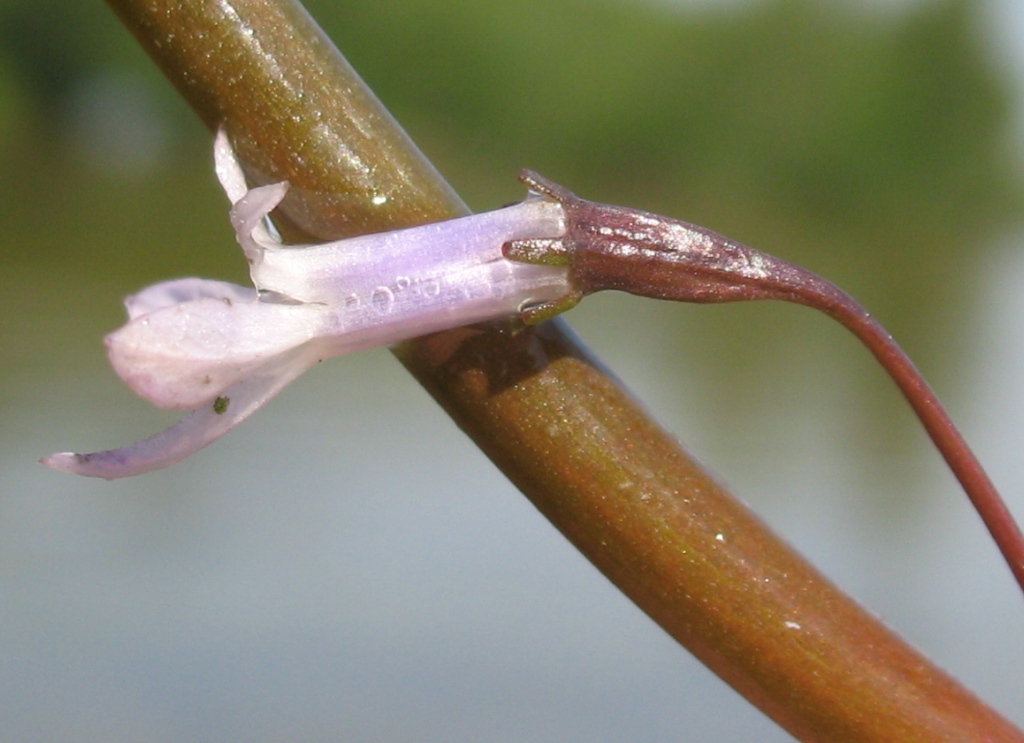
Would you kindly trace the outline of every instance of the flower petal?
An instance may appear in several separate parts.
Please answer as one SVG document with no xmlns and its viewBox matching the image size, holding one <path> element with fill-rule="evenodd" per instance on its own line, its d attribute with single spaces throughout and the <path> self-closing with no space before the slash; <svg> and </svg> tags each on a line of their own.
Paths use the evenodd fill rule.
<svg viewBox="0 0 1024 743">
<path fill-rule="evenodd" d="M 502 245 L 513 240 L 557 237 L 564 234 L 564 213 L 560 205 L 549 200 L 533 199 L 503 209 L 416 227 L 349 238 L 335 242 L 304 246 L 282 245 L 273 240 L 267 242 L 258 234 L 249 235 L 244 229 L 261 223 L 259 219 L 276 194 L 261 194 L 246 202 L 247 222 L 235 221 L 239 241 L 247 251 L 259 250 L 262 257 L 250 263 L 253 282 L 262 290 L 269 290 L 298 301 L 337 304 L 347 302 L 352 295 L 361 296 L 371 293 L 377 288 L 412 282 L 433 281 L 453 272 L 486 263 L 504 261 Z M 243 207 L 240 201 L 233 212 Z"/>
<path fill-rule="evenodd" d="M 190 301 L 205 298 L 219 299 L 229 303 L 255 302 L 258 293 L 253 289 L 226 282 L 194 278 L 186 278 L 156 284 L 146 288 L 134 295 L 127 297 L 124 302 L 130 321 L 151 312 Z"/>
<path fill-rule="evenodd" d="M 230 220 L 236 231 L 236 236 L 250 265 L 250 271 L 258 289 L 263 287 L 256 280 L 256 272 L 263 259 L 265 250 L 281 248 L 281 242 L 271 234 L 266 225 L 266 217 L 283 199 L 288 189 L 288 182 L 278 183 L 254 188 L 234 203 L 230 213 Z"/>
<path fill-rule="evenodd" d="M 85 476 L 112 479 L 142 474 L 169 466 L 198 451 L 229 431 L 261 407 L 284 387 L 318 361 L 318 356 L 313 348 L 303 347 L 277 357 L 216 397 L 213 401 L 194 411 L 165 431 L 126 447 L 87 454 L 57 453 L 41 459 L 41 463 L 53 469 Z"/>
<path fill-rule="evenodd" d="M 267 215 L 282 201 L 288 189 L 288 182 L 283 182 L 249 189 L 241 164 L 226 132 L 222 127 L 217 132 L 214 148 L 215 172 L 233 207 L 230 212 L 230 219 L 236 231 L 236 236 L 248 260 L 254 267 L 259 265 L 263 250 L 269 247 L 280 247 L 280 241 L 266 220 Z"/>
<path fill-rule="evenodd" d="M 214 149 L 215 173 L 222 187 L 225 191 L 231 203 L 235 203 L 244 196 L 249 189 L 243 170 L 225 129 L 221 126 L 218 130 L 215 138 Z"/>
<path fill-rule="evenodd" d="M 234 301 L 231 291 L 184 302 L 139 315 L 106 338 L 110 361 L 118 375 L 140 396 L 162 408 L 191 409 L 205 404 L 276 356 L 307 343 L 319 335 L 330 318 L 325 306 L 261 302 L 253 299 L 254 291 L 238 289 L 233 295 L 249 299 Z M 134 303 L 154 305 L 176 292 L 176 287 L 146 289 Z M 203 282 L 189 287 L 208 289 L 221 282 Z"/>
</svg>

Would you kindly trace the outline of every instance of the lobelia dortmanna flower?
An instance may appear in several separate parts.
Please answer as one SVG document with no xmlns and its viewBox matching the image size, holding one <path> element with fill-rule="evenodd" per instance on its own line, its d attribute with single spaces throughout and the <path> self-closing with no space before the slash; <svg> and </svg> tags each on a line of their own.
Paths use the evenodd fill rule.
<svg viewBox="0 0 1024 743">
<path fill-rule="evenodd" d="M 531 305 L 556 301 L 570 292 L 567 269 L 506 260 L 501 246 L 513 240 L 557 237 L 565 232 L 564 214 L 559 203 L 533 194 L 519 204 L 499 210 L 417 227 L 309 246 L 283 245 L 266 221 L 269 213 L 285 197 L 287 182 L 250 189 L 224 130 L 217 134 L 214 150 L 217 177 L 232 203 L 231 220 L 249 265 L 254 288 L 199 278 L 178 279 L 148 287 L 125 301 L 129 321 L 105 339 L 112 367 L 134 392 L 160 408 L 192 410 L 184 419 L 163 432 L 127 447 L 87 454 L 57 453 L 40 460 L 49 467 L 74 474 L 111 479 L 141 474 L 166 467 L 203 448 L 250 416 L 294 379 L 323 359 L 451 328 L 513 316 Z"/>
<path fill-rule="evenodd" d="M 58 453 L 41 460 L 52 468 L 94 477 L 118 478 L 163 468 L 204 447 L 252 414 L 295 378 L 322 359 L 443 330 L 519 314 L 528 323 L 540 322 L 565 310 L 590 293 L 611 288 L 653 298 L 699 303 L 773 299 L 799 303 L 826 313 L 857 336 L 896 382 L 981 516 L 1022 588 L 1024 584 L 1024 537 L 992 483 L 929 386 L 885 329 L 855 300 L 832 283 L 800 267 L 738 243 L 702 227 L 637 210 L 587 201 L 528 170 L 519 176 L 531 191 L 524 202 L 501 210 L 408 229 L 309 246 L 283 246 L 266 219 L 288 190 L 287 182 L 249 189 L 227 136 L 221 130 L 214 145 L 217 176 L 233 204 L 230 216 L 256 288 L 194 278 L 160 283 L 126 300 L 129 322 L 105 340 L 113 368 L 135 392 L 161 408 L 193 409 L 182 421 L 163 432 L 128 447 L 90 454 Z"/>
</svg>

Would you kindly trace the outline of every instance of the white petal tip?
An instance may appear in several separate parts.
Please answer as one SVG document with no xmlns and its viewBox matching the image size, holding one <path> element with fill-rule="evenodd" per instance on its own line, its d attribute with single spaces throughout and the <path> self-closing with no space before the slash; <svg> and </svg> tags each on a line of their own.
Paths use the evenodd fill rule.
<svg viewBox="0 0 1024 743">
<path fill-rule="evenodd" d="M 236 202 L 244 196 L 248 189 L 243 171 L 226 131 L 223 126 L 218 129 L 215 139 L 214 148 L 215 172 L 222 186 L 232 203 Z"/>
<path fill-rule="evenodd" d="M 50 455 L 39 460 L 40 464 L 55 470 L 71 474 L 108 479 L 114 479 L 123 475 L 114 474 L 111 470 L 111 461 L 103 461 L 102 455 L 108 452 L 103 452 L 95 454 L 81 454 L 69 452 L 63 452 Z"/>
</svg>

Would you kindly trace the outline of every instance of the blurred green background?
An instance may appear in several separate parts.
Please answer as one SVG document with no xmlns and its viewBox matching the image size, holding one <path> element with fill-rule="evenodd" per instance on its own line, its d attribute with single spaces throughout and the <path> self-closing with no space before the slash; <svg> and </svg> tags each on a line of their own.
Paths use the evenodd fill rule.
<svg viewBox="0 0 1024 743">
<path fill-rule="evenodd" d="M 210 138 L 102 2 L 2 0 L 0 10 L 0 217 L 6 312 L 0 327 L 0 740 L 543 740 L 788 739 L 679 650 L 572 552 L 453 427 L 383 350 L 323 365 L 225 440 L 170 470 L 122 483 L 92 482 L 48 472 L 34 462 L 49 451 L 113 447 L 155 432 L 175 418 L 134 399 L 107 368 L 100 338 L 123 321 L 120 298 L 152 282 L 188 275 L 247 281 L 210 163 Z M 968 0 L 873 3 L 778 0 L 701 4 L 584 0 L 319 2 L 306 6 L 473 209 L 489 209 L 523 197 L 514 174 L 526 165 L 592 199 L 635 206 L 693 221 L 809 267 L 837 282 L 878 315 L 937 387 L 1019 514 L 1024 512 L 1022 303 L 1020 80 L 995 36 L 1024 41 L 1024 32 L 1000 28 L 1000 4 Z M 1022 723 L 1020 597 L 951 478 L 886 378 L 845 332 L 805 309 L 786 306 L 683 307 L 619 296 L 598 296 L 573 311 L 569 320 L 670 428 L 803 552 L 986 698 Z"/>
</svg>

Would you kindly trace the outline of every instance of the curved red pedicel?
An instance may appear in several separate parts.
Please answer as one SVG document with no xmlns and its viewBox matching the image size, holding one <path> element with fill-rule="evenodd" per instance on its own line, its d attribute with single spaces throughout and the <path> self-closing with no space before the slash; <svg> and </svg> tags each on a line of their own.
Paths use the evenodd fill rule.
<svg viewBox="0 0 1024 743">
<path fill-rule="evenodd" d="M 523 171 L 519 178 L 534 191 L 558 201 L 566 212 L 567 233 L 559 238 L 514 241 L 506 244 L 504 252 L 508 258 L 540 263 L 567 263 L 571 282 L 578 296 L 612 288 L 645 297 L 702 303 L 774 299 L 798 303 L 821 311 L 837 320 L 861 340 L 896 383 L 978 512 L 1023 591 L 1024 587 L 1024 537 L 1001 496 L 928 384 L 889 333 L 855 300 L 832 283 L 803 268 L 748 247 L 699 226 L 637 210 L 587 201 L 530 171 Z M 543 318 L 575 300 L 529 308 L 534 318 Z"/>
</svg>

